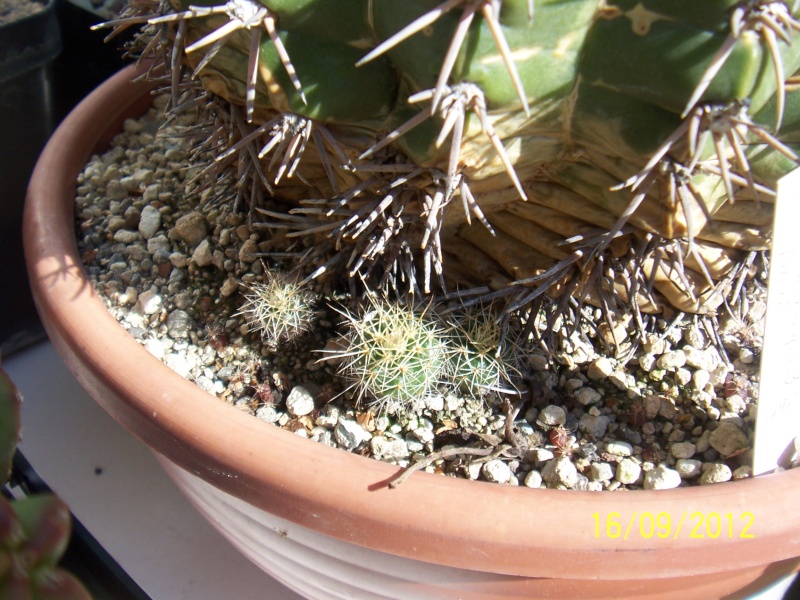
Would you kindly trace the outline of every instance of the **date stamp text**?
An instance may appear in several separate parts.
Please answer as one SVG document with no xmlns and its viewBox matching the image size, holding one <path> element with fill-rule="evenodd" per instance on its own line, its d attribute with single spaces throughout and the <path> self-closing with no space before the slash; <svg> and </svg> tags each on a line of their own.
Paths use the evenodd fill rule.
<svg viewBox="0 0 800 600">
<path fill-rule="evenodd" d="M 722 538 L 753 539 L 756 535 L 751 531 L 754 524 L 755 518 L 752 512 L 728 513 L 686 511 L 679 515 L 666 512 L 636 511 L 625 520 L 619 512 L 611 512 L 604 514 L 597 512 L 592 514 L 595 538 L 605 538 L 626 540 L 635 537 L 646 539 L 655 538 L 677 540 L 682 536 L 689 539 L 713 539 Z"/>
</svg>

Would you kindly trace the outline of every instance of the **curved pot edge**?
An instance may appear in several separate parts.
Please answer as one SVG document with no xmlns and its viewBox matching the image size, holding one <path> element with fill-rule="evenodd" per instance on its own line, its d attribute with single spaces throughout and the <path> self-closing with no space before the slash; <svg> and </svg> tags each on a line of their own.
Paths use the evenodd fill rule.
<svg viewBox="0 0 800 600">
<path fill-rule="evenodd" d="M 87 114 L 98 113 L 113 89 L 120 105 L 131 98 L 134 88 L 124 88 L 134 69 L 130 66 L 89 96 L 56 132 L 33 173 L 25 214 L 25 244 L 31 282 L 39 311 L 56 348 L 96 400 L 132 433 L 183 468 L 257 506 L 335 537 L 393 554 L 453 566 L 522 576 L 596 578 L 599 572 L 613 571 L 613 579 L 683 576 L 774 562 L 800 555 L 800 515 L 791 499 L 800 482 L 800 470 L 714 486 L 653 492 L 635 491 L 635 503 L 622 502 L 620 494 L 520 489 L 418 473 L 396 490 L 386 490 L 384 484 L 399 472 L 387 464 L 314 444 L 236 411 L 180 377 L 150 355 L 111 318 L 85 278 L 71 230 L 73 189 L 58 191 L 57 178 L 76 175 L 89 154 L 73 151 L 66 166 L 58 167 L 61 143 L 79 133 L 76 123 L 101 125 Z M 667 514 L 676 522 L 687 514 L 753 513 L 755 540 L 711 540 L 710 545 L 681 536 L 667 547 L 662 540 L 637 538 L 623 541 L 596 534 L 593 516 L 619 512 L 624 520 L 632 513 Z M 269 456 L 284 452 L 297 462 L 294 470 Z M 120 376 L 125 363 L 136 363 L 131 374 Z M 486 518 L 495 524 L 491 529 L 481 525 Z M 156 386 L 145 385 L 146 378 L 155 378 Z M 89 317 L 100 308 L 105 317 Z"/>
</svg>

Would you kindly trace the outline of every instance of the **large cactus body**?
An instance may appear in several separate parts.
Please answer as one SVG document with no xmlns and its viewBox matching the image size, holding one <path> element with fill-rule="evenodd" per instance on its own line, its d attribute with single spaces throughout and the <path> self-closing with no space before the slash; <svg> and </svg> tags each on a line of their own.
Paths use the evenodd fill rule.
<svg viewBox="0 0 800 600">
<path fill-rule="evenodd" d="M 754 0 L 504 0 L 270 0 L 191 4 L 183 0 L 175 15 L 153 19 L 152 23 L 187 23 L 185 56 L 205 87 L 247 111 L 251 130 L 268 123 L 250 137 L 268 150 L 261 163 L 270 196 L 296 205 L 290 216 L 268 206 L 272 224 L 315 235 L 317 272 L 366 273 L 377 264 L 384 275 L 399 269 L 408 278 L 441 270 L 444 280 L 499 289 L 545 286 L 553 296 L 565 291 L 608 307 L 621 299 L 645 311 L 658 311 L 665 302 L 694 313 L 714 311 L 746 253 L 769 248 L 775 180 L 796 166 L 791 146 L 798 141 L 799 99 L 783 82 L 800 68 L 800 44 L 790 44 L 797 31 L 797 5 Z M 408 26 L 412 35 L 384 49 L 380 44 Z M 216 47 L 209 37 L 227 27 L 234 32 Z M 260 10 L 251 21 L 241 15 Z"/>
</svg>

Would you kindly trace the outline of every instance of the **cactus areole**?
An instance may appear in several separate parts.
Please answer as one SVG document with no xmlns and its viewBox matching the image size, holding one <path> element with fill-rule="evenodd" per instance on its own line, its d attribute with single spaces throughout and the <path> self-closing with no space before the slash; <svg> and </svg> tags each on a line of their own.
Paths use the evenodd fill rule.
<svg viewBox="0 0 800 600">
<path fill-rule="evenodd" d="M 753 262 L 769 249 L 776 180 L 795 167 L 800 103 L 792 78 L 800 66 L 798 3 L 760 0 L 403 0 L 231 0 L 227 2 L 132 2 L 120 19 L 105 27 L 141 26 L 139 53 L 159 60 L 159 76 L 171 83 L 173 112 L 201 106 L 209 113 L 208 142 L 221 150 L 205 175 L 230 178 L 229 193 L 263 229 L 284 237 L 306 279 L 348 280 L 405 295 L 459 293 L 463 301 L 501 298 L 514 310 L 589 303 L 611 314 L 633 311 L 639 319 L 676 310 L 709 315 L 738 294 Z"/>
</svg>

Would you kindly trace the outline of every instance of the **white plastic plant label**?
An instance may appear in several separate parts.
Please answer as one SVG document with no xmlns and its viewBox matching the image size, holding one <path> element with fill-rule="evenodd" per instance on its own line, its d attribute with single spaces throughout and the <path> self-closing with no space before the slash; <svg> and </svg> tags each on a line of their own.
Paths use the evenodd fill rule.
<svg viewBox="0 0 800 600">
<path fill-rule="evenodd" d="M 755 437 L 753 473 L 757 475 L 772 472 L 778 467 L 788 467 L 796 451 L 795 438 L 800 435 L 800 254 L 797 228 L 800 221 L 800 169 L 796 169 L 778 182 L 767 299 L 766 319 L 761 364 L 758 409 Z"/>
</svg>

